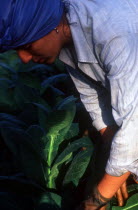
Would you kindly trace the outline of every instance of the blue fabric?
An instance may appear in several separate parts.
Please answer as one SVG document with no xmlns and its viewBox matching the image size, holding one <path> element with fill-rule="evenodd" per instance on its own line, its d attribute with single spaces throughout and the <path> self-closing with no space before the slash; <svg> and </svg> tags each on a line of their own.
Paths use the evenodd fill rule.
<svg viewBox="0 0 138 210">
<path fill-rule="evenodd" d="M 6 0 L 0 0 L 0 52 L 3 52 L 7 50 L 12 49 L 25 44 L 39 39 L 47 34 L 55 28 L 59 23 L 61 19 L 63 12 L 64 5 L 63 4 L 61 0 Z"/>
</svg>

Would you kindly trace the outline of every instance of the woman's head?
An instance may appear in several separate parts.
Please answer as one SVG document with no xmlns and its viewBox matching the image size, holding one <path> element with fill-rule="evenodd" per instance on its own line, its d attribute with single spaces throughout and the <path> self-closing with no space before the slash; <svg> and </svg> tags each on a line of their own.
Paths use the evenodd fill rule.
<svg viewBox="0 0 138 210">
<path fill-rule="evenodd" d="M 64 6 L 61 0 L 30 0 L 32 1 L 26 0 L 0 0 L 0 52 L 2 52 L 30 43 L 40 39 L 51 32 L 54 28 L 58 26 L 60 22 L 63 15 Z"/>
<path fill-rule="evenodd" d="M 42 63 L 49 64 L 53 63 L 63 47 L 71 43 L 72 41 L 70 29 L 67 23 L 68 22 L 64 22 L 64 16 L 59 25 L 46 35 L 38 40 L 35 41 L 31 43 L 29 43 L 23 46 L 16 48 L 18 54 L 21 59 L 24 63 L 28 63 L 31 59 L 32 60 L 37 63 Z"/>
</svg>

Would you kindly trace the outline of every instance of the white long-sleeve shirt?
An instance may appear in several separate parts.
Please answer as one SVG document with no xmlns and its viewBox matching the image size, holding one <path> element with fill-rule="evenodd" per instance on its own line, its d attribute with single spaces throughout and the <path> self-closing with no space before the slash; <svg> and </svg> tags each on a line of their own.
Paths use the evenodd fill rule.
<svg viewBox="0 0 138 210">
<path fill-rule="evenodd" d="M 74 46 L 67 49 L 63 49 L 60 54 L 60 59 L 64 62 L 69 65 L 68 70 L 80 94 L 81 99 L 92 119 L 93 123 L 97 130 L 99 130 L 107 126 L 115 123 L 119 126 L 119 130 L 114 137 L 112 143 L 110 155 L 106 168 L 107 173 L 114 176 L 119 176 L 129 171 L 138 176 L 138 1 L 136 0 L 84 0 L 64 0 L 67 10 L 67 17 L 71 30 Z M 93 82 L 83 76 L 80 71 L 89 76 Z"/>
</svg>

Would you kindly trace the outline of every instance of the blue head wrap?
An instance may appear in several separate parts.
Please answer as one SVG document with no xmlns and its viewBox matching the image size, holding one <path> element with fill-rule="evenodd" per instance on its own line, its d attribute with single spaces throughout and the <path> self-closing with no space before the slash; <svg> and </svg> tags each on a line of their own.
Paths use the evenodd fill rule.
<svg viewBox="0 0 138 210">
<path fill-rule="evenodd" d="M 47 34 L 55 28 L 59 23 L 61 19 L 63 12 L 63 8 L 64 6 L 61 0 L 0 0 L 0 52 L 3 52 L 10 49 L 13 49 L 24 44 L 32 42 L 41 38 Z"/>
</svg>

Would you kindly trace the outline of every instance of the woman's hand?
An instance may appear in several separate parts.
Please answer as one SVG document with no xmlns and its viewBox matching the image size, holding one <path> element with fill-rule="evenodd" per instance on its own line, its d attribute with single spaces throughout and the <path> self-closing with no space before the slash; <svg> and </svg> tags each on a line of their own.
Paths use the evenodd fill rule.
<svg viewBox="0 0 138 210">
<path fill-rule="evenodd" d="M 118 190 L 115 195 L 115 197 L 116 197 L 118 202 L 118 206 L 123 206 L 125 202 L 128 198 L 128 194 L 126 181 L 125 181 Z"/>
<path fill-rule="evenodd" d="M 119 206 L 123 206 L 124 204 L 124 199 L 125 201 L 128 197 L 127 191 L 126 188 L 126 180 L 130 174 L 130 172 L 128 172 L 123 175 L 119 177 L 116 177 L 105 174 L 103 178 L 99 184 L 95 189 L 92 194 L 89 198 L 82 202 L 80 206 L 75 210 L 104 210 L 106 209 L 106 205 L 111 199 L 115 194 L 117 198 Z"/>
<path fill-rule="evenodd" d="M 110 126 L 102 129 L 100 132 L 102 139 L 100 145 L 99 143 L 99 148 L 97 153 L 97 157 L 98 156 L 96 165 L 100 165 L 102 164 L 103 169 L 98 171 L 103 173 L 103 177 L 101 181 L 99 182 L 98 186 L 98 190 L 101 194 L 103 196 L 106 198 L 109 198 L 109 200 L 115 195 L 118 201 L 118 205 L 121 206 L 125 203 L 124 202 L 128 197 L 126 182 L 125 182 L 130 173 L 129 172 L 124 175 L 120 177 L 114 177 L 109 175 L 105 173 L 104 169 L 109 155 L 110 151 L 111 142 L 118 128 L 116 125 L 114 126 Z M 82 201 L 81 205 L 78 210 L 94 210 L 96 209 L 105 210 L 106 202 L 105 205 L 103 207 L 99 206 L 96 205 L 94 201 L 92 196 L 83 202 Z"/>
<path fill-rule="evenodd" d="M 101 134 L 104 146 L 104 148 L 102 149 L 107 148 L 107 150 L 109 149 L 112 139 L 116 132 L 118 128 L 116 125 L 115 126 L 111 126 L 104 128 L 101 130 L 100 129 L 100 134 Z M 128 197 L 127 187 L 126 184 L 126 180 L 120 187 L 115 194 L 115 198 L 116 197 L 118 202 L 118 206 L 123 206 L 124 204 L 124 203 Z M 104 210 L 104 208 L 100 209 L 103 210 Z"/>
</svg>

